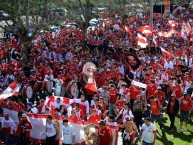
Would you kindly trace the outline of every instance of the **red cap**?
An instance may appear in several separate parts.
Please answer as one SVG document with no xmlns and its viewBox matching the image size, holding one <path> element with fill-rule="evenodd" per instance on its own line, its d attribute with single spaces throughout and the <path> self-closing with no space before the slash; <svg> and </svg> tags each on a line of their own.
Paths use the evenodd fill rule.
<svg viewBox="0 0 193 145">
<path fill-rule="evenodd" d="M 38 102 L 43 103 L 44 103 L 44 100 L 42 99 Z"/>
</svg>

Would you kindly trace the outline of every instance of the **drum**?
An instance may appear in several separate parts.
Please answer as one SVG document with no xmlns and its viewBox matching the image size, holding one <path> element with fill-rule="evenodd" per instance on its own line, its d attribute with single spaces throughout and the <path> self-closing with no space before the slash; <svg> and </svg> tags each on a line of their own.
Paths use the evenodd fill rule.
<svg viewBox="0 0 193 145">
<path fill-rule="evenodd" d="M 43 81 L 42 89 L 43 88 L 46 92 L 48 89 L 48 81 Z"/>
<path fill-rule="evenodd" d="M 46 91 L 51 92 L 53 86 L 51 81 L 49 80 L 45 80 L 44 79 L 42 88 Z"/>
<path fill-rule="evenodd" d="M 60 83 L 56 83 L 55 92 L 55 96 L 61 96 L 62 84 Z"/>
<path fill-rule="evenodd" d="M 76 81 L 72 80 L 68 85 L 67 87 L 67 91 L 68 95 L 75 96 L 73 95 L 77 94 L 77 85 Z"/>
<path fill-rule="evenodd" d="M 31 86 L 27 84 L 23 86 L 25 87 L 22 88 L 22 96 L 26 98 L 31 99 L 33 96 L 33 90 Z"/>
</svg>

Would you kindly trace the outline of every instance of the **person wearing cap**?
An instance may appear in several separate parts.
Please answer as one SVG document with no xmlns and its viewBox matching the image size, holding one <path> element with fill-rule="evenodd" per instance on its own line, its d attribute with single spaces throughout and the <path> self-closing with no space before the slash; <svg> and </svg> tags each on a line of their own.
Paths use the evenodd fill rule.
<svg viewBox="0 0 193 145">
<path fill-rule="evenodd" d="M 145 122 L 142 126 L 141 128 L 139 140 L 141 141 L 142 139 L 142 145 L 155 145 L 156 137 L 157 137 L 157 133 L 156 126 L 152 123 L 150 118 L 146 118 L 145 121 Z"/>
<path fill-rule="evenodd" d="M 31 102 L 28 102 L 27 105 L 27 112 L 32 113 L 37 113 L 38 111 L 38 109 L 34 106 L 33 105 Z"/>
<path fill-rule="evenodd" d="M 37 108 L 38 108 L 38 114 L 44 114 L 45 113 L 46 105 L 44 104 L 44 100 L 42 99 L 38 102 L 40 103 Z"/>
<path fill-rule="evenodd" d="M 23 112 L 22 116 L 21 120 L 20 120 L 15 134 L 18 136 L 19 136 L 20 140 L 20 143 L 17 145 L 29 145 L 30 143 L 29 139 L 30 137 L 30 131 L 32 130 L 32 126 L 30 122 L 27 118 L 27 114 L 24 114 Z"/>
<path fill-rule="evenodd" d="M 14 132 L 16 130 L 14 130 L 16 126 L 13 120 L 10 118 L 8 113 L 4 113 L 4 116 L 1 120 L 1 126 L 2 132 L 4 136 L 3 138 L 4 138 L 5 145 L 9 145 L 11 141 L 11 136 Z"/>
<path fill-rule="evenodd" d="M 98 111 L 95 107 L 95 109 L 92 109 L 91 112 L 90 117 L 89 115 L 88 121 L 93 122 L 97 122 L 101 120 L 101 115 L 98 115 Z"/>
<path fill-rule="evenodd" d="M 116 105 L 117 107 L 116 103 L 117 103 L 119 99 L 118 95 L 118 91 L 115 86 L 116 85 L 112 84 L 110 85 L 109 94 L 110 96 L 109 101 L 109 113 L 112 115 L 117 115 L 117 114 Z"/>
<path fill-rule="evenodd" d="M 185 93 L 181 99 L 180 108 L 180 128 L 178 132 L 180 133 L 184 131 L 187 131 L 188 119 L 190 113 L 193 107 L 193 102 L 189 95 L 186 94 Z M 185 122 L 185 128 L 183 129 L 182 130 L 183 122 Z"/>
<path fill-rule="evenodd" d="M 66 119 L 64 119 L 63 122 L 62 133 L 63 131 L 63 144 L 61 145 L 71 145 L 75 143 L 75 134 L 76 136 L 75 132 L 74 127 L 68 124 L 68 120 Z"/>
<path fill-rule="evenodd" d="M 173 131 L 174 127 L 175 118 L 179 111 L 179 103 L 177 99 L 176 100 L 176 95 L 174 92 L 171 96 L 171 97 L 168 102 L 167 107 L 167 113 L 169 117 L 170 121 L 170 131 Z"/>
<path fill-rule="evenodd" d="M 129 116 L 127 115 L 125 118 L 126 121 L 122 124 L 124 125 L 119 125 L 120 128 L 124 128 L 123 141 L 123 145 L 131 145 L 131 144 L 135 137 L 135 135 L 138 131 L 137 127 L 133 121 L 131 121 Z"/>
<path fill-rule="evenodd" d="M 107 127 L 105 121 L 101 120 L 99 124 L 98 136 L 99 140 L 99 145 L 112 145 L 113 139 L 113 137 L 111 129 Z"/>
<path fill-rule="evenodd" d="M 52 116 L 48 116 L 46 122 L 47 122 L 46 125 L 46 145 L 56 145 L 58 144 L 57 139 L 58 141 L 58 136 L 60 132 L 59 126 L 58 126 L 57 122 L 54 122 Z"/>
</svg>

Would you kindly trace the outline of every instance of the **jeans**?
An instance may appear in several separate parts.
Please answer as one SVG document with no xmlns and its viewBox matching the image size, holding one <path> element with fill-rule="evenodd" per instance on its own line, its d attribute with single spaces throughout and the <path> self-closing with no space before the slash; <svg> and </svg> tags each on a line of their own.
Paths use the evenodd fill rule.
<svg viewBox="0 0 193 145">
<path fill-rule="evenodd" d="M 12 135 L 5 135 L 5 142 L 4 140 L 5 145 L 10 145 L 11 143 L 11 141 L 12 137 L 11 139 Z"/>
<path fill-rule="evenodd" d="M 173 113 L 169 113 L 168 115 L 171 123 L 170 124 L 170 129 L 173 129 L 174 128 L 175 116 L 177 116 Z"/>
<path fill-rule="evenodd" d="M 160 126 L 161 129 L 163 126 L 162 122 L 161 121 L 161 116 L 159 115 L 152 115 L 151 113 L 151 122 L 154 123 L 154 121 L 157 121 Z"/>
<path fill-rule="evenodd" d="M 110 115 L 116 116 L 115 109 L 116 111 L 116 104 L 109 104 L 109 111 Z"/>
<path fill-rule="evenodd" d="M 46 137 L 46 145 L 57 145 L 57 141 L 55 140 L 56 136 L 55 134 L 54 136 L 50 137 Z"/>
<path fill-rule="evenodd" d="M 153 143 L 148 143 L 144 141 L 142 141 L 142 145 L 153 145 Z"/>
<path fill-rule="evenodd" d="M 133 113 L 135 120 L 137 128 L 139 129 L 139 126 L 142 125 L 142 112 L 133 112 Z"/>
</svg>

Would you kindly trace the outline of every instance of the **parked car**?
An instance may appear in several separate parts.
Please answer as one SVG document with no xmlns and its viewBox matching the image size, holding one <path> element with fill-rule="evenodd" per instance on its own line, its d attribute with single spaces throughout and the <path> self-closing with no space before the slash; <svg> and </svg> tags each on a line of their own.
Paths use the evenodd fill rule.
<svg viewBox="0 0 193 145">
<path fill-rule="evenodd" d="M 2 10 L 0 10 L 0 20 L 10 20 L 11 19 L 9 15 L 9 14 Z"/>
</svg>

